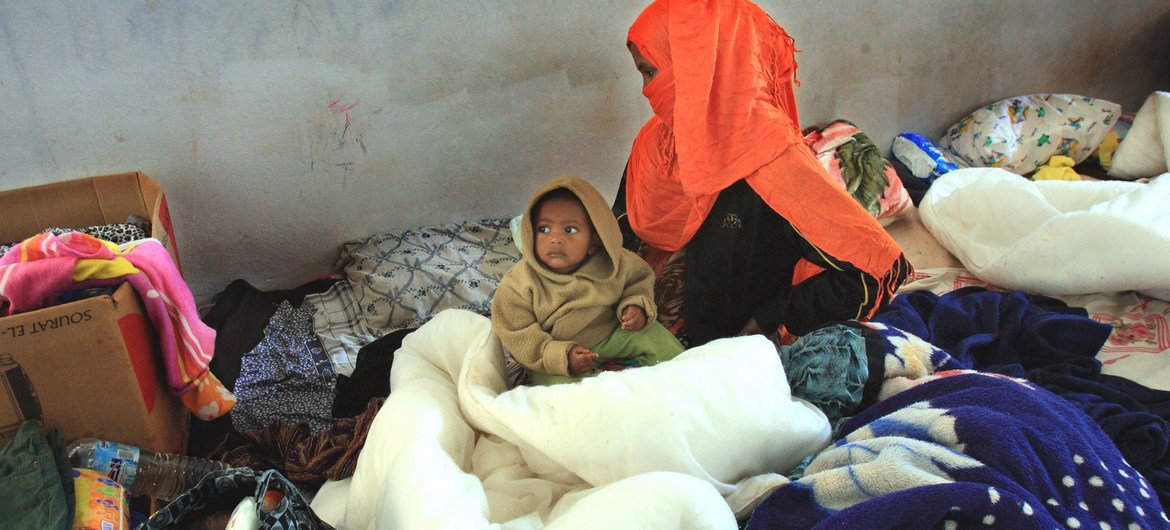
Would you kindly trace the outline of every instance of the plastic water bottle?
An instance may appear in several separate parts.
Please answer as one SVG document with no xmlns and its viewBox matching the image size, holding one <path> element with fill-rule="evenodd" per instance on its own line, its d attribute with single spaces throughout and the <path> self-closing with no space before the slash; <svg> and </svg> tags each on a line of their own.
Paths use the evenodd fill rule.
<svg viewBox="0 0 1170 530">
<path fill-rule="evenodd" d="M 67 454 L 74 467 L 93 469 L 105 474 L 122 485 L 130 496 L 147 496 L 166 501 L 172 500 L 197 484 L 207 473 L 228 469 L 230 465 L 219 461 L 190 456 L 166 453 L 157 453 L 131 445 L 90 438 L 76 440 L 68 447 Z"/>
</svg>

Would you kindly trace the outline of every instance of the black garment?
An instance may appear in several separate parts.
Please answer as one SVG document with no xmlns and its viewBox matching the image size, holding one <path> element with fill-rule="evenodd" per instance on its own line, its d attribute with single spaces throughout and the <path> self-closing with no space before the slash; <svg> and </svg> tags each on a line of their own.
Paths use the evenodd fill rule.
<svg viewBox="0 0 1170 530">
<path fill-rule="evenodd" d="M 921 180 L 913 176 L 913 172 L 900 161 L 895 158 L 890 161 L 898 177 L 907 191 L 914 206 L 917 207 L 930 187 L 930 183 Z"/>
<path fill-rule="evenodd" d="M 241 278 L 232 282 L 216 297 L 215 304 L 202 319 L 206 325 L 216 330 L 215 354 L 209 364 L 209 370 L 228 388 L 233 388 L 239 375 L 243 355 L 255 348 L 264 337 L 265 329 L 282 301 L 287 301 L 294 307 L 299 307 L 306 295 L 323 292 L 335 283 L 336 279 L 314 280 L 293 289 L 263 292 Z"/>
<path fill-rule="evenodd" d="M 389 377 L 395 353 L 401 346 L 403 339 L 416 328 L 408 328 L 393 332 L 365 345 L 359 350 L 355 367 L 350 376 L 339 376 L 336 386 L 336 395 L 333 401 L 332 414 L 334 418 L 349 418 L 362 413 L 371 399 L 388 396 L 390 392 Z"/>
<path fill-rule="evenodd" d="M 257 346 L 264 337 L 264 331 L 281 301 L 287 301 L 295 307 L 300 306 L 306 295 L 325 291 L 338 280 L 331 279 L 314 280 L 293 289 L 264 292 L 259 290 L 243 279 L 237 279 L 229 284 L 216 298 L 215 304 L 202 319 L 206 325 L 216 330 L 215 355 L 209 363 L 209 369 L 228 389 L 233 388 L 239 375 L 243 356 Z M 191 421 L 188 443 L 188 454 L 205 457 L 227 433 L 234 431 L 229 414 L 210 421 Z"/>
<path fill-rule="evenodd" d="M 693 346 L 738 333 L 752 317 L 763 330 L 774 330 L 783 325 L 791 334 L 800 335 L 826 323 L 864 318 L 880 299 L 879 280 L 859 270 L 851 264 L 828 256 L 799 234 L 791 224 L 767 205 L 745 180 L 741 180 L 720 192 L 706 219 L 686 246 L 682 312 L 687 343 Z M 625 179 L 624 175 L 614 207 L 628 248 L 636 249 L 641 246 L 625 217 Z M 793 286 L 792 282 L 794 269 L 801 257 L 826 271 Z M 888 274 L 900 276 L 896 283 L 901 284 L 911 268 L 903 255 Z"/>
</svg>

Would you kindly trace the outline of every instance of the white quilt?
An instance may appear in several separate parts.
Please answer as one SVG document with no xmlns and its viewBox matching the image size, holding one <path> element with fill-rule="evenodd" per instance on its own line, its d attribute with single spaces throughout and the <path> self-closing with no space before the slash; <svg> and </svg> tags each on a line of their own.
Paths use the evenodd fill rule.
<svg viewBox="0 0 1170 530">
<path fill-rule="evenodd" d="M 1162 300 L 1170 300 L 1170 178 L 1164 175 L 1146 183 L 1111 181 L 1032 181 L 998 168 L 970 168 L 948 172 L 933 183 L 918 207 L 924 227 L 977 278 L 1000 287 L 1056 296 L 1135 290 Z"/>
<path fill-rule="evenodd" d="M 1170 92 L 1153 92 L 1146 100 L 1135 116 L 1132 125 L 1113 155 L 1109 175 L 1117 178 L 1132 179 L 1155 176 L 1167 172 L 1170 161 Z"/>
<path fill-rule="evenodd" d="M 630 528 L 736 528 L 736 516 L 746 515 L 766 494 L 788 481 L 781 475 L 827 444 L 831 430 L 823 412 L 792 395 L 774 346 L 761 336 L 724 339 L 688 351 L 661 365 L 608 373 L 574 384 L 506 389 L 503 352 L 487 318 L 464 310 L 446 310 L 408 336 L 394 356 L 390 395 L 372 425 L 353 478 L 324 485 L 313 502 L 314 512 L 341 529 L 392 528 Z"/>
</svg>

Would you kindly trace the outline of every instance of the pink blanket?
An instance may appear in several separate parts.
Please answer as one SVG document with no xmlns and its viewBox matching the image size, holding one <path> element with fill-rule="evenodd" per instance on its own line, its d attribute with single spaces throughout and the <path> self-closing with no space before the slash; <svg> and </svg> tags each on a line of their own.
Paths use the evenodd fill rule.
<svg viewBox="0 0 1170 530">
<path fill-rule="evenodd" d="M 192 294 L 164 246 L 155 239 L 138 240 L 121 246 L 78 232 L 72 232 L 61 235 L 39 234 L 25 240 L 0 257 L 0 316 L 41 309 L 64 291 L 94 286 L 129 282 L 138 294 L 156 331 L 170 389 L 192 413 L 205 421 L 227 413 L 235 403 L 235 397 L 207 368 L 214 353 L 215 331 L 200 321 Z"/>
</svg>

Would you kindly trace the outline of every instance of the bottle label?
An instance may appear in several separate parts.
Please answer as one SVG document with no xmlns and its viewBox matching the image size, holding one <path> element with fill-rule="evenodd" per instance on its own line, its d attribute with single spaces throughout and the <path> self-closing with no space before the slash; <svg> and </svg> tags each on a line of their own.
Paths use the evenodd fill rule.
<svg viewBox="0 0 1170 530">
<path fill-rule="evenodd" d="M 93 467 L 97 470 L 103 472 L 110 478 L 117 481 L 125 487 L 129 487 L 135 478 L 140 457 L 140 449 L 134 446 L 100 440 L 96 442 Z"/>
</svg>

